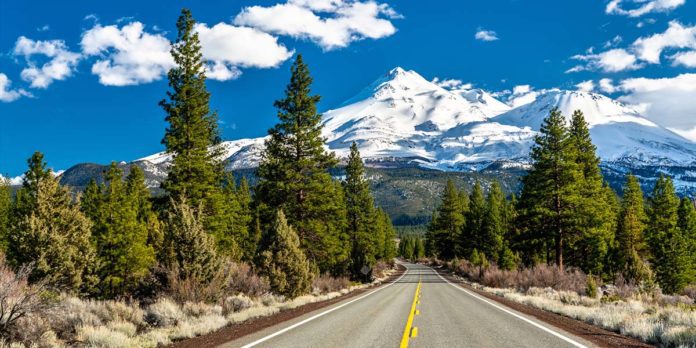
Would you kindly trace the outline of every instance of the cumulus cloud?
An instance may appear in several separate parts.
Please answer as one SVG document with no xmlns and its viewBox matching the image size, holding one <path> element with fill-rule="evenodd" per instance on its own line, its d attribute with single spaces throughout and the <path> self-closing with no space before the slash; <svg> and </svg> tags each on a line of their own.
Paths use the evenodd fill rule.
<svg viewBox="0 0 696 348">
<path fill-rule="evenodd" d="M 668 57 L 674 66 L 696 67 L 696 26 L 687 26 L 675 21 L 671 21 L 667 29 L 663 32 L 644 37 L 638 38 L 628 48 L 616 48 L 596 54 L 590 49 L 587 53 L 571 57 L 571 59 L 587 62 L 585 64 L 577 65 L 566 71 L 567 73 L 588 70 L 600 70 L 606 72 L 615 72 L 640 69 L 646 64 L 661 64 L 661 57 L 666 50 L 681 50 Z M 615 41 L 610 39 L 605 45 Z"/>
<path fill-rule="evenodd" d="M 329 50 L 346 47 L 352 42 L 368 38 L 375 39 L 387 37 L 395 33 L 396 29 L 390 20 L 400 16 L 388 5 L 372 1 L 330 0 L 289 0 L 288 2 L 268 7 L 260 6 L 252 6 L 244 8 L 234 19 L 234 24 L 241 26 L 251 27 L 266 32 L 278 35 L 285 35 L 301 39 L 307 39 L 316 43 L 324 49 Z"/>
<path fill-rule="evenodd" d="M 694 129 L 696 118 L 696 99 L 692 96 L 696 95 L 696 74 L 686 73 L 674 77 L 666 78 L 630 78 L 621 81 L 616 88 L 625 94 L 618 99 L 632 105 L 639 105 L 645 116 L 657 123 L 676 130 L 687 131 Z"/>
<path fill-rule="evenodd" d="M 580 55 L 574 55 L 571 59 L 587 62 L 583 65 L 578 65 L 566 71 L 567 73 L 588 70 L 601 70 L 605 72 L 616 72 L 628 70 L 635 70 L 641 67 L 636 56 L 623 49 L 617 48 L 597 54 L 591 53 Z"/>
<path fill-rule="evenodd" d="M 461 80 L 457 79 L 441 79 L 436 77 L 431 82 L 435 84 L 442 88 L 451 90 L 452 89 L 472 89 L 474 84 L 469 83 L 465 83 Z"/>
<path fill-rule="evenodd" d="M 612 0 L 606 5 L 605 12 L 608 14 L 624 15 L 630 17 L 639 17 L 650 13 L 667 12 L 681 6 L 685 3 L 685 0 L 630 0 L 626 1 L 622 0 Z M 628 9 L 621 4 L 630 3 L 630 9 Z"/>
<path fill-rule="evenodd" d="M 132 22 L 120 28 L 116 25 L 104 26 L 98 24 L 83 33 L 81 43 L 83 53 L 88 56 L 99 56 L 98 60 L 92 65 L 92 73 L 98 76 L 101 84 L 112 86 L 125 86 L 151 82 L 160 79 L 175 64 L 170 54 L 170 43 L 164 36 L 157 34 L 150 34 L 144 31 L 144 25 L 139 22 Z"/>
<path fill-rule="evenodd" d="M 16 100 L 23 96 L 31 96 L 31 94 L 27 92 L 22 89 L 11 89 L 11 82 L 8 77 L 4 73 L 0 73 L 0 102 L 11 102 Z"/>
<path fill-rule="evenodd" d="M 20 36 L 16 42 L 13 52 L 14 56 L 23 56 L 28 66 L 21 71 L 21 75 L 22 79 L 30 83 L 31 88 L 47 88 L 54 80 L 63 80 L 72 75 L 81 57 L 80 54 L 69 51 L 64 41 L 60 40 L 54 40 L 36 41 L 23 36 Z M 46 57 L 44 64 L 37 62 L 36 57 Z"/>
<path fill-rule="evenodd" d="M 199 34 L 204 58 L 210 61 L 210 65 L 207 70 L 208 78 L 219 80 L 228 80 L 238 77 L 241 73 L 239 67 L 271 68 L 276 67 L 291 57 L 294 53 L 277 41 L 276 37 L 253 28 L 233 26 L 225 23 L 220 23 L 210 27 L 205 24 L 197 24 L 195 29 Z"/>
<path fill-rule="evenodd" d="M 479 28 L 475 34 L 475 39 L 482 41 L 486 41 L 487 42 L 499 40 L 499 38 L 496 32 L 491 30 L 485 30 L 481 28 Z"/>
<path fill-rule="evenodd" d="M 595 83 L 591 80 L 586 80 L 575 85 L 578 91 L 589 92 L 590 92 L 594 91 L 595 87 Z"/>
<path fill-rule="evenodd" d="M 602 92 L 609 93 L 613 93 L 617 90 L 613 83 L 613 80 L 609 78 L 603 78 L 599 80 L 599 88 Z"/>
<path fill-rule="evenodd" d="M 544 89 L 540 90 L 536 90 L 531 85 L 526 84 L 524 85 L 518 85 L 513 87 L 511 92 L 505 91 L 504 90 L 503 94 L 508 94 L 506 102 L 510 107 L 515 108 L 535 101 L 538 96 L 548 91 L 549 90 Z"/>
<path fill-rule="evenodd" d="M 655 64 L 660 63 L 660 57 L 663 51 L 668 48 L 677 49 L 681 49 L 685 48 L 696 49 L 696 26 L 685 26 L 677 21 L 671 21 L 668 28 L 665 32 L 642 38 L 637 39 L 633 44 L 634 50 L 640 59 Z"/>
</svg>

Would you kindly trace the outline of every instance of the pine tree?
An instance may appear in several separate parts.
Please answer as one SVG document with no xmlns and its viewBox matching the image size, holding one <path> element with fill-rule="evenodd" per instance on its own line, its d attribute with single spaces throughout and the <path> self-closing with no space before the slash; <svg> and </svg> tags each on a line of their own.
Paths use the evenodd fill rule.
<svg viewBox="0 0 696 348">
<path fill-rule="evenodd" d="M 462 229 L 464 225 L 465 221 L 463 214 L 462 200 L 456 187 L 451 179 L 449 179 L 442 195 L 441 202 L 428 228 L 429 238 L 432 242 L 436 256 L 441 259 L 445 260 L 449 260 L 457 256 L 457 252 L 456 247 L 459 243 Z"/>
<path fill-rule="evenodd" d="M 17 191 L 15 201 L 13 208 L 12 216 L 22 218 L 28 215 L 34 210 L 36 209 L 37 203 L 36 195 L 38 192 L 38 187 L 40 182 L 46 179 L 52 179 L 52 172 L 46 167 L 43 154 L 37 151 L 28 160 L 28 170 L 24 173 L 24 177 L 21 188 Z"/>
<path fill-rule="evenodd" d="M 676 196 L 671 178 L 661 175 L 656 182 L 651 196 L 649 200 L 648 218 L 649 222 L 646 229 L 646 237 L 651 253 L 651 262 L 658 282 L 665 293 L 677 293 L 688 283 L 690 263 L 686 242 L 678 224 L 678 218 L 679 198 Z"/>
<path fill-rule="evenodd" d="M 235 198 L 239 208 L 234 226 L 234 230 L 233 234 L 241 237 L 242 261 L 251 262 L 255 257 L 260 235 L 256 236 L 255 231 L 254 213 L 252 211 L 252 199 L 250 187 L 246 178 L 242 178 L 235 191 Z"/>
<path fill-rule="evenodd" d="M 200 284 L 205 284 L 211 281 L 219 274 L 221 261 L 217 254 L 213 238 L 205 232 L 202 221 L 200 209 L 193 209 L 183 196 L 179 201 L 170 202 L 171 209 L 168 211 L 165 226 L 163 264 L 170 269 L 178 272 L 179 279 L 184 279 Z"/>
<path fill-rule="evenodd" d="M 355 279 L 370 280 L 372 275 L 363 273 L 364 266 L 371 269 L 376 261 L 379 243 L 378 235 L 382 231 L 376 230 L 376 213 L 373 201 L 365 175 L 364 167 L 356 144 L 354 141 L 350 148 L 350 153 L 346 169 L 346 178 L 343 184 L 347 209 L 348 229 L 351 245 L 351 273 Z"/>
<path fill-rule="evenodd" d="M 378 208 L 376 212 L 376 216 L 377 230 L 380 231 L 379 235 L 381 239 L 378 258 L 385 260 L 390 261 L 397 256 L 397 245 L 395 244 L 396 232 L 388 215 L 384 210 Z"/>
<path fill-rule="evenodd" d="M 81 212 L 78 205 L 74 203 L 69 190 L 60 186 L 57 179 L 53 178 L 49 171 L 45 171 L 42 157 L 35 154 L 30 161 L 30 168 L 25 177 L 25 182 L 21 191 L 21 202 L 14 217 L 10 231 L 7 254 L 8 260 L 15 267 L 28 264 L 34 265 L 29 281 L 45 280 L 49 284 L 59 289 L 75 293 L 89 289 L 96 282 L 91 273 L 94 262 L 94 250 L 90 241 L 91 222 Z"/>
<path fill-rule="evenodd" d="M 138 222 L 147 226 L 148 233 L 147 240 L 147 245 L 153 248 L 154 252 L 159 253 L 162 249 L 163 237 L 162 225 L 156 213 L 153 208 L 151 193 L 146 184 L 143 170 L 136 165 L 132 165 L 126 178 L 125 182 L 127 194 L 136 205 Z"/>
<path fill-rule="evenodd" d="M 261 273 L 269 278 L 271 286 L 274 292 L 292 298 L 308 293 L 311 289 L 312 280 L 314 276 L 310 270 L 310 264 L 300 247 L 299 237 L 288 223 L 283 212 L 279 210 L 277 216 L 275 224 L 271 232 L 269 247 L 261 254 L 261 260 L 260 265 Z"/>
<path fill-rule="evenodd" d="M 646 264 L 646 259 L 648 252 L 644 237 L 645 224 L 647 220 L 645 212 L 644 196 L 637 178 L 629 174 L 623 189 L 623 197 L 620 210 L 616 238 L 617 245 L 616 252 L 616 258 L 617 270 L 622 273 L 626 279 L 639 282 L 645 279 L 647 275 Z"/>
<path fill-rule="evenodd" d="M 687 259 L 691 261 L 690 266 L 689 264 L 690 269 L 688 273 L 688 282 L 691 283 L 696 282 L 696 209 L 693 202 L 690 198 L 685 197 L 681 199 L 678 211 L 678 226 L 681 231 L 686 247 Z"/>
<path fill-rule="evenodd" d="M 6 249 L 7 245 L 8 232 L 10 224 L 10 216 L 12 204 L 12 194 L 10 185 L 9 180 L 4 178 L 0 177 L 0 253 L 4 253 Z"/>
<path fill-rule="evenodd" d="M 421 238 L 415 238 L 414 241 L 414 253 L 413 251 L 414 256 L 412 257 L 417 260 L 425 257 L 425 249 L 423 241 Z"/>
<path fill-rule="evenodd" d="M 339 270 L 349 257 L 349 245 L 345 233 L 346 217 L 344 197 L 340 184 L 335 183 L 327 171 L 337 163 L 333 154 L 324 149 L 325 140 L 321 135 L 321 115 L 316 112 L 316 104 L 321 97 L 311 94 L 312 77 L 301 56 L 299 54 L 291 69 L 291 79 L 285 90 L 285 97 L 275 102 L 275 106 L 278 110 L 279 123 L 269 131 L 269 136 L 258 171 L 259 182 L 256 188 L 255 197 L 257 204 L 261 209 L 263 219 L 268 226 L 276 210 L 282 209 L 286 215 L 289 223 L 299 234 L 302 249 L 310 260 L 317 265 L 322 272 Z"/>
<path fill-rule="evenodd" d="M 523 179 L 523 187 L 520 199 L 520 216 L 519 221 L 524 224 L 525 231 L 525 250 L 527 260 L 537 260 L 541 257 L 550 263 L 553 255 L 553 259 L 559 268 L 563 270 L 565 243 L 573 236 L 577 214 L 575 209 L 579 199 L 577 182 L 581 181 L 582 175 L 575 160 L 564 118 L 558 109 L 553 109 L 550 114 L 543 122 L 540 130 L 540 134 L 535 137 L 535 142 L 530 155 L 532 162 L 532 168 Z"/>
<path fill-rule="evenodd" d="M 197 206 L 210 198 L 211 194 L 219 190 L 222 177 L 222 165 L 218 158 L 219 150 L 210 151 L 219 141 L 217 122 L 217 115 L 210 112 L 209 105 L 210 95 L 205 85 L 204 61 L 202 57 L 200 41 L 194 27 L 196 23 L 188 9 L 183 9 L 177 23 L 178 34 L 176 39 L 172 44 L 171 54 L 176 64 L 168 73 L 169 86 L 172 90 L 166 93 L 168 98 L 159 103 L 166 113 L 168 125 L 162 142 L 165 146 L 167 152 L 173 155 L 172 163 L 166 179 L 162 184 L 162 188 L 175 200 L 184 195 L 192 206 Z"/>
<path fill-rule="evenodd" d="M 487 217 L 487 208 L 486 199 L 481 184 L 477 180 L 469 196 L 469 206 L 465 224 L 460 242 L 462 252 L 460 256 L 471 257 L 473 250 L 477 249 L 482 252 L 488 242 L 487 237 L 484 232 L 484 223 Z M 492 243 L 497 244 L 497 241 Z"/>
<path fill-rule="evenodd" d="M 577 193 L 575 205 L 575 223 L 567 230 L 572 237 L 568 239 L 568 262 L 581 267 L 586 272 L 596 274 L 602 274 L 604 264 L 615 229 L 616 212 L 610 203 L 614 191 L 603 185 L 603 178 L 599 166 L 600 160 L 596 153 L 596 148 L 592 143 L 588 125 L 582 112 L 578 110 L 573 113 L 568 134 L 569 146 L 569 151 L 574 158 L 580 172 L 580 177 L 577 183 Z"/>
<path fill-rule="evenodd" d="M 140 196 L 141 192 L 128 190 L 128 186 L 122 180 L 122 172 L 114 161 L 105 175 L 105 183 L 99 191 L 102 195 L 97 200 L 90 198 L 82 201 L 82 209 L 93 223 L 92 236 L 96 249 L 98 263 L 97 272 L 100 278 L 99 291 L 98 296 L 104 298 L 112 298 L 126 295 L 134 291 L 139 284 L 149 273 L 150 267 L 154 265 L 155 259 L 154 249 L 147 244 L 148 236 L 147 218 L 139 218 L 142 201 Z M 94 190 L 93 186 L 89 188 L 91 196 Z M 136 185 L 131 180 L 130 185 Z M 92 206 L 96 202 L 96 209 Z"/>
<path fill-rule="evenodd" d="M 486 211 L 484 219 L 482 223 L 482 240 L 481 251 L 485 253 L 489 260 L 496 260 L 503 250 L 504 242 L 504 236 L 506 233 L 505 217 L 504 219 L 506 200 L 500 184 L 494 180 L 488 193 L 486 204 Z"/>
</svg>

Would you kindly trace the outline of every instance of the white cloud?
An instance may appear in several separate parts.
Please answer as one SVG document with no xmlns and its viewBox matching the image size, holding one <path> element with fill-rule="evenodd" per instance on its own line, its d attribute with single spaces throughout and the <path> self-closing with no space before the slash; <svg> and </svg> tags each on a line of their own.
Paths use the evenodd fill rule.
<svg viewBox="0 0 696 348">
<path fill-rule="evenodd" d="M 599 86 L 600 90 L 606 93 L 613 93 L 617 90 L 613 83 L 612 79 L 607 78 L 603 78 L 599 80 Z"/>
<path fill-rule="evenodd" d="M 72 75 L 81 57 L 80 54 L 69 51 L 63 40 L 56 40 L 36 41 L 20 35 L 15 45 L 13 52 L 14 56 L 23 56 L 28 66 L 22 70 L 21 75 L 22 79 L 30 83 L 31 88 L 47 88 L 54 80 L 63 80 Z M 41 65 L 35 60 L 37 56 L 42 56 L 49 59 Z"/>
<path fill-rule="evenodd" d="M 545 92 L 545 90 L 537 91 L 530 85 L 518 85 L 513 87 L 512 91 L 509 97 L 507 98 L 506 103 L 513 108 L 515 108 L 535 101 L 539 94 Z"/>
<path fill-rule="evenodd" d="M 615 37 L 610 40 L 606 41 L 604 45 L 604 48 L 609 48 L 614 47 L 621 43 L 623 40 L 623 39 L 620 35 L 616 35 Z"/>
<path fill-rule="evenodd" d="M 634 54 L 630 53 L 624 49 L 617 48 L 597 54 L 592 53 L 583 55 L 578 55 L 571 57 L 571 59 L 588 62 L 584 65 L 578 65 L 566 71 L 568 73 L 586 70 L 601 70 L 605 72 L 616 72 L 628 70 L 634 70 L 641 67 L 637 60 L 637 58 Z"/>
<path fill-rule="evenodd" d="M 132 22 L 120 28 L 116 25 L 104 26 L 98 24 L 83 33 L 81 43 L 84 55 L 101 57 L 92 65 L 92 73 L 98 76 L 101 84 L 112 86 L 124 86 L 150 82 L 161 79 L 168 70 L 173 67 L 174 63 L 169 51 L 170 43 L 164 36 L 157 34 L 153 35 L 143 31 L 144 25 L 139 22 Z"/>
<path fill-rule="evenodd" d="M 684 129 L 674 128 L 668 127 L 669 129 L 685 138 L 690 140 L 696 142 L 696 126 L 692 127 L 694 128 L 688 129 Z"/>
<path fill-rule="evenodd" d="M 0 73 L 0 101 L 5 102 L 11 102 L 16 100 L 23 96 L 31 96 L 31 94 L 27 92 L 22 89 L 14 89 L 16 90 L 11 89 L 11 82 L 8 77 L 4 73 Z"/>
<path fill-rule="evenodd" d="M 684 66 L 690 68 L 696 68 L 696 51 L 689 51 L 687 52 L 680 52 L 670 57 L 673 61 L 673 65 L 677 66 L 679 65 Z"/>
<path fill-rule="evenodd" d="M 513 86 L 512 94 L 515 95 L 519 95 L 523 94 L 528 93 L 532 90 L 532 87 L 529 85 L 518 85 L 514 87 Z"/>
<path fill-rule="evenodd" d="M 488 41 L 486 42 L 499 40 L 499 38 L 496 32 L 491 30 L 486 30 L 479 28 L 477 32 L 475 34 L 475 39 L 482 41 Z"/>
<path fill-rule="evenodd" d="M 690 130 L 696 126 L 696 89 L 696 74 L 688 73 L 669 78 L 629 78 L 620 82 L 616 88 L 625 94 L 618 99 L 629 104 L 642 106 L 644 115 L 655 122 L 664 126 L 680 130 Z"/>
<path fill-rule="evenodd" d="M 608 14 L 613 14 L 622 15 L 630 17 L 639 17 L 649 13 L 668 12 L 684 4 L 686 0 L 630 0 L 626 1 L 622 0 L 612 0 L 606 5 L 605 12 Z M 625 2 L 628 2 L 632 4 L 634 8 L 628 9 L 623 8 L 621 4 Z"/>
<path fill-rule="evenodd" d="M 47 24 L 40 27 L 38 27 L 35 29 L 39 32 L 44 32 L 50 30 L 50 26 Z"/>
<path fill-rule="evenodd" d="M 253 28 L 232 26 L 223 22 L 210 27 L 205 24 L 197 24 L 195 29 L 199 34 L 204 58 L 212 62 L 207 71 L 208 78 L 219 80 L 227 80 L 237 78 L 241 73 L 239 67 L 271 68 L 276 67 L 291 57 L 294 53 L 278 42 L 276 37 Z"/>
<path fill-rule="evenodd" d="M 575 85 L 578 91 L 587 92 L 591 92 L 595 89 L 595 85 L 593 81 L 591 80 L 586 80 Z"/>
<path fill-rule="evenodd" d="M 431 82 L 435 84 L 442 88 L 451 90 L 452 89 L 464 89 L 468 90 L 473 88 L 473 84 L 469 83 L 463 83 L 463 81 L 458 79 L 441 79 L 436 77 Z"/>
<path fill-rule="evenodd" d="M 673 48 L 689 48 L 696 49 L 696 26 L 684 26 L 680 23 L 676 21 L 671 21 L 667 30 L 663 33 L 657 34 L 647 37 L 638 39 L 633 43 L 633 47 L 638 57 L 642 60 L 655 64 L 660 63 L 660 57 L 664 49 Z"/>
<path fill-rule="evenodd" d="M 398 18 L 398 14 L 386 4 L 379 4 L 373 1 L 327 0 L 291 0 L 285 3 L 269 7 L 257 6 L 246 7 L 234 18 L 234 24 L 242 26 L 253 27 L 265 32 L 313 41 L 326 50 L 347 47 L 350 43 L 367 38 L 376 39 L 387 37 L 395 33 L 396 29 L 389 19 Z"/>
</svg>

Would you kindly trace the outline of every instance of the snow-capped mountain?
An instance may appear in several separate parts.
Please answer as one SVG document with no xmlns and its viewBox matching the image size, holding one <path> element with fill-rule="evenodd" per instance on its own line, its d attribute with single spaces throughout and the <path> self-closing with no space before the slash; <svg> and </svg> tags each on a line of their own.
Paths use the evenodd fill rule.
<svg viewBox="0 0 696 348">
<path fill-rule="evenodd" d="M 681 179 L 687 185 L 695 181 L 692 177 L 696 170 L 696 143 L 650 121 L 628 106 L 600 94 L 553 89 L 542 93 L 532 102 L 513 109 L 481 89 L 446 89 L 424 78 L 415 72 L 396 67 L 338 107 L 323 113 L 323 135 L 327 140 L 327 147 L 341 158 L 346 157 L 351 143 L 356 141 L 364 158 L 373 165 L 385 162 L 414 165 L 451 171 L 478 171 L 495 164 L 518 168 L 526 166 L 529 162 L 528 154 L 541 124 L 552 108 L 556 107 L 569 119 L 575 110 L 581 110 L 589 124 L 593 141 L 597 147 L 605 169 L 609 168 L 618 180 L 627 171 L 641 171 L 648 180 L 662 172 L 674 175 L 678 186 Z M 222 144 L 228 169 L 254 168 L 260 160 L 265 138 L 231 140 Z M 159 176 L 165 175 L 170 158 L 167 154 L 160 153 L 137 160 L 136 163 Z"/>
<path fill-rule="evenodd" d="M 534 102 L 524 105 L 497 116 L 491 120 L 509 126 L 528 127 L 537 132 L 543 120 L 549 113 L 552 108 L 557 107 L 568 120 L 575 110 L 582 111 L 589 126 L 592 139 L 598 150 L 598 155 L 606 162 L 619 162 L 632 165 L 664 165 L 691 166 L 696 165 L 696 144 L 673 132 L 645 118 L 633 109 L 619 102 L 599 94 L 575 91 L 551 90 L 537 97 Z"/>
</svg>

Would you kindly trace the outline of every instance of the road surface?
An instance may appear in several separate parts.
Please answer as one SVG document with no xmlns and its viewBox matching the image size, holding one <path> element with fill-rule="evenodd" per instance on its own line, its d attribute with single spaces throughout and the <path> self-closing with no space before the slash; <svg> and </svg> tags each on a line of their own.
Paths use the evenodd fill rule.
<svg viewBox="0 0 696 348">
<path fill-rule="evenodd" d="M 399 279 L 363 294 L 307 314 L 228 343 L 221 347 L 535 347 L 590 347 L 591 343 L 489 300 L 447 281 L 427 266 L 406 263 L 407 270 Z"/>
</svg>

